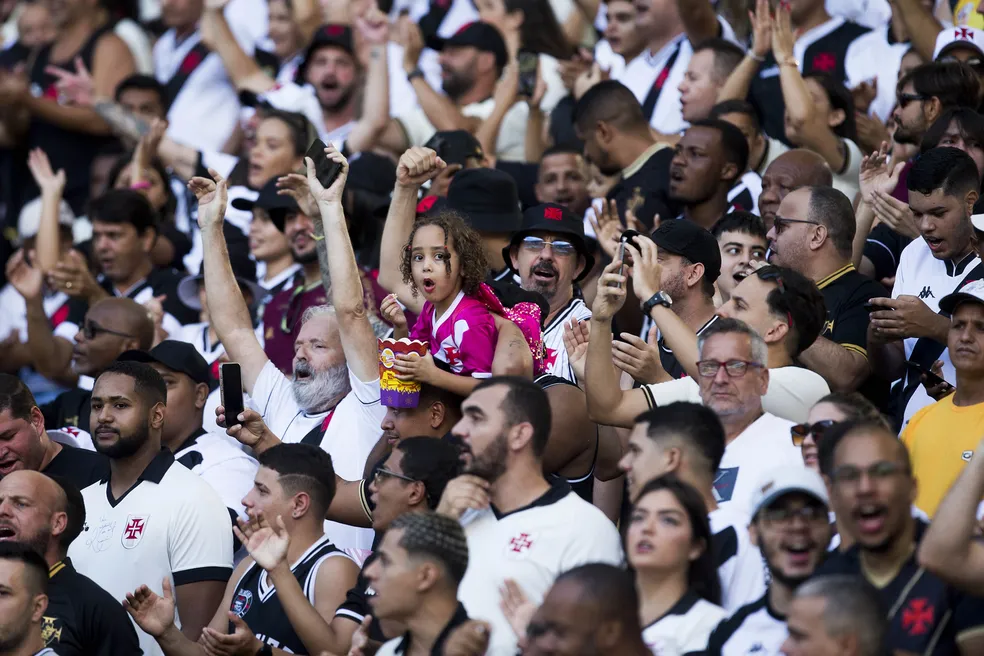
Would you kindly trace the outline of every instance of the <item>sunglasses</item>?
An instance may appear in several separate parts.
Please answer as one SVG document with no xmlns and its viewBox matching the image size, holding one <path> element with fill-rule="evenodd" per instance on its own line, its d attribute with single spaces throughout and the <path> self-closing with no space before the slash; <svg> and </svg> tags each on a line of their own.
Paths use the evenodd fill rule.
<svg viewBox="0 0 984 656">
<path fill-rule="evenodd" d="M 526 236 L 521 243 L 523 248 L 534 253 L 540 253 L 547 245 L 551 245 L 552 252 L 558 256 L 565 257 L 576 254 L 576 248 L 571 242 L 559 240 L 549 242 L 540 238 L 531 236 Z"/>
<path fill-rule="evenodd" d="M 723 367 L 730 378 L 741 378 L 746 374 L 749 368 L 763 368 L 760 364 L 743 360 L 733 359 L 725 362 L 721 362 L 714 360 L 703 360 L 697 362 L 697 366 L 699 375 L 706 378 L 713 378 Z"/>
<path fill-rule="evenodd" d="M 927 97 L 921 94 L 915 94 L 899 93 L 897 96 L 897 103 L 900 109 L 905 109 L 909 103 L 916 101 L 924 101 L 928 99 Z"/>
<path fill-rule="evenodd" d="M 813 424 L 803 423 L 795 425 L 790 428 L 792 442 L 795 447 L 800 447 L 804 442 L 806 437 L 812 435 L 815 442 L 819 442 L 822 438 L 825 430 L 833 426 L 836 422 L 832 420 L 821 420 Z"/>
<path fill-rule="evenodd" d="M 953 55 L 946 55 L 937 59 L 937 62 L 958 63 L 963 63 L 976 70 L 981 70 L 984 66 L 984 60 L 978 57 L 971 57 L 962 62 Z"/>
<path fill-rule="evenodd" d="M 381 484 L 385 479 L 392 478 L 402 480 L 408 482 L 418 482 L 418 480 L 392 471 L 383 467 L 379 467 L 374 474 L 374 481 L 377 486 Z"/>
<path fill-rule="evenodd" d="M 772 524 L 782 526 L 788 526 L 792 524 L 794 519 L 798 517 L 803 520 L 805 524 L 810 524 L 821 521 L 827 522 L 829 517 L 827 510 L 823 507 L 812 505 L 808 505 L 795 510 L 784 508 L 770 508 L 763 511 L 762 516 L 766 521 Z"/>
<path fill-rule="evenodd" d="M 777 236 L 781 233 L 784 228 L 792 224 L 800 223 L 798 224 L 820 225 L 819 221 L 802 220 L 787 218 L 776 215 L 774 219 L 774 224 Z"/>
<path fill-rule="evenodd" d="M 87 320 L 82 327 L 82 332 L 86 340 L 92 340 L 101 334 L 108 334 L 120 337 L 133 338 L 135 337 L 133 335 L 102 327 L 97 323 L 91 320 Z"/>
</svg>

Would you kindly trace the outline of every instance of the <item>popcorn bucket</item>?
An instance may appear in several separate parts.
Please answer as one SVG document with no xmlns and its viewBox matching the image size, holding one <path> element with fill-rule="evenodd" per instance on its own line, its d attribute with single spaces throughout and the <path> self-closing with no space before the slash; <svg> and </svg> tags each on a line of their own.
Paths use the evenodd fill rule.
<svg viewBox="0 0 984 656">
<path fill-rule="evenodd" d="M 381 393 L 381 404 L 386 407 L 409 408 L 414 408 L 418 405 L 421 386 L 419 382 L 399 380 L 393 366 L 397 354 L 407 355 L 415 352 L 422 357 L 428 352 L 428 343 L 421 341 L 404 338 L 397 340 L 389 338 L 379 340 L 379 369 Z"/>
</svg>

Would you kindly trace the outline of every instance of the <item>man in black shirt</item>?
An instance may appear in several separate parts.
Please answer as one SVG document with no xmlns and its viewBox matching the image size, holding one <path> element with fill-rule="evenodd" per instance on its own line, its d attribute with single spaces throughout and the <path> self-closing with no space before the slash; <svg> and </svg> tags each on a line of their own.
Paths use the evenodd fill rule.
<svg viewBox="0 0 984 656">
<path fill-rule="evenodd" d="M 29 545 L 45 558 L 49 569 L 48 607 L 42 618 L 41 635 L 45 647 L 55 649 L 60 656 L 128 656 L 142 653 L 133 627 L 120 603 L 90 579 L 76 571 L 67 555 L 68 546 L 81 533 L 85 520 L 85 510 L 81 493 L 68 481 L 57 481 L 37 472 L 19 471 L 6 476 L 0 483 L 0 541 L 16 541 Z"/>
<path fill-rule="evenodd" d="M 835 434 L 824 436 L 833 443 L 830 473 L 831 502 L 834 511 L 858 542 L 846 552 L 832 554 L 816 574 L 857 574 L 877 586 L 889 623 L 889 647 L 897 652 L 970 655 L 984 653 L 984 600 L 964 594 L 920 566 L 915 552 L 928 524 L 912 517 L 911 506 L 916 497 L 916 486 L 907 449 L 894 433 L 881 423 L 859 422 L 839 427 Z"/>
<path fill-rule="evenodd" d="M 41 629 L 43 615 L 48 605 L 48 586 L 47 566 L 43 558 L 29 546 L 15 542 L 0 542 L 0 587 L 3 591 L 3 604 L 4 612 L 0 614 L 0 636 L 4 636 L 0 649 L 1 656 L 49 656 L 55 653 L 43 646 Z"/>
<path fill-rule="evenodd" d="M 5 476 L 20 470 L 36 471 L 64 477 L 81 489 L 103 478 L 108 472 L 108 460 L 103 455 L 54 441 L 45 430 L 45 418 L 26 385 L 16 377 L 6 374 L 0 374 L 0 441 L 0 476 Z"/>
<path fill-rule="evenodd" d="M 769 234 L 771 263 L 793 269 L 814 281 L 825 298 L 826 318 L 821 336 L 799 356 L 799 362 L 823 376 L 833 392 L 854 392 L 869 378 L 870 369 L 867 358 L 868 311 L 865 307 L 870 298 L 887 296 L 883 286 L 855 271 L 851 259 L 856 227 L 854 212 L 851 202 L 843 193 L 830 187 L 814 186 L 801 188 L 788 194 L 782 201 Z"/>
</svg>

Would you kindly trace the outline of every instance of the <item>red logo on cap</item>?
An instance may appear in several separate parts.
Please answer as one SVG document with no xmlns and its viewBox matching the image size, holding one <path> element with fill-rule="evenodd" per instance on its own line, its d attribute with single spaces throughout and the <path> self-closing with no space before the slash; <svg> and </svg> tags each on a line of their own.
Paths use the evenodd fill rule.
<svg viewBox="0 0 984 656">
<path fill-rule="evenodd" d="M 423 214 L 430 210 L 434 205 L 437 199 L 437 196 L 427 196 L 420 201 L 417 206 L 416 211 L 417 214 Z"/>
<path fill-rule="evenodd" d="M 969 29 L 965 27 L 961 27 L 954 30 L 954 38 L 961 39 L 973 39 L 973 32 Z"/>
<path fill-rule="evenodd" d="M 329 25 L 324 28 L 324 32 L 327 36 L 332 37 L 337 37 L 342 35 L 344 31 L 344 27 L 340 25 Z"/>
<path fill-rule="evenodd" d="M 460 27 L 458 31 L 454 34 L 454 36 L 458 36 L 464 32 L 469 28 L 476 23 L 476 21 L 472 21 L 472 22 L 467 23 Z"/>
<path fill-rule="evenodd" d="M 562 220 L 562 210 L 559 208 L 555 208 L 549 207 L 544 209 L 543 217 L 548 220 Z"/>
</svg>

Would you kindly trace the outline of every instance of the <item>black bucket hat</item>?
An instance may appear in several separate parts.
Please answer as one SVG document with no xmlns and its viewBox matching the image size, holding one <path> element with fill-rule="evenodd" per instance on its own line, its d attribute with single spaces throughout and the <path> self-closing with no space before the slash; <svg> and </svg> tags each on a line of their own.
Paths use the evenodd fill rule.
<svg viewBox="0 0 984 656">
<path fill-rule="evenodd" d="M 588 275 L 594 265 L 594 257 L 588 248 L 585 237 L 583 220 L 564 206 L 552 203 L 545 203 L 528 208 L 523 214 L 521 228 L 513 234 L 509 245 L 503 248 L 502 252 L 504 260 L 509 268 L 516 271 L 512 264 L 510 249 L 519 244 L 522 239 L 533 232 L 540 231 L 560 234 L 568 237 L 577 250 L 579 255 L 585 258 L 585 265 L 581 273 L 573 281 L 578 282 Z"/>
</svg>

